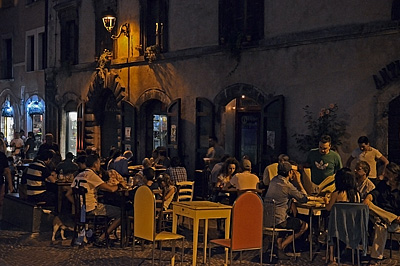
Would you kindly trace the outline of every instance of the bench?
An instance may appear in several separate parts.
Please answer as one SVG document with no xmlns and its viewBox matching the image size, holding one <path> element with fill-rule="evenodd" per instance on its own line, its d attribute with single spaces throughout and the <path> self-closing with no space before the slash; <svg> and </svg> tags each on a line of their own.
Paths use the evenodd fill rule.
<svg viewBox="0 0 400 266">
<path fill-rule="evenodd" d="M 54 217 L 48 210 L 44 211 L 41 207 L 36 204 L 21 198 L 20 197 L 19 193 L 10 193 L 6 194 L 4 198 L 2 220 L 5 222 L 15 226 L 25 231 L 34 233 L 42 231 L 52 231 L 52 221 Z"/>
</svg>

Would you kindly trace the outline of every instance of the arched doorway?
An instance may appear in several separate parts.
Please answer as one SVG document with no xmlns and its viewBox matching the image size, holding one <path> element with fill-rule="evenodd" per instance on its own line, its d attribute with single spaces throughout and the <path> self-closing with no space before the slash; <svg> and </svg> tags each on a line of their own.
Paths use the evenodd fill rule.
<svg viewBox="0 0 400 266">
<path fill-rule="evenodd" d="M 215 98 L 214 102 L 217 112 L 215 124 L 215 135 L 219 138 L 221 143 L 225 146 L 225 151 L 239 160 L 245 155 L 250 157 L 253 164 L 253 172 L 261 174 L 266 165 L 270 164 L 272 159 L 282 153 L 286 152 L 286 133 L 284 123 L 284 100 L 283 96 L 266 96 L 257 88 L 251 85 L 238 83 L 230 86 L 221 91 Z"/>
<path fill-rule="evenodd" d="M 124 124 L 121 117 L 126 116 L 122 114 L 124 100 L 126 96 L 125 89 L 118 74 L 113 71 L 106 68 L 99 68 L 97 73 L 94 76 L 93 81 L 90 85 L 87 97 L 88 101 L 82 106 L 84 110 L 81 118 L 78 110 L 78 122 L 81 123 L 83 128 L 80 134 L 83 135 L 84 143 L 83 148 L 92 147 L 99 149 L 101 156 L 107 156 L 111 147 L 116 147 L 123 150 L 126 148 L 122 146 L 125 136 L 122 135 L 123 124 L 127 127 L 131 127 L 131 125 Z M 131 136 L 128 137 L 131 141 Z"/>
</svg>

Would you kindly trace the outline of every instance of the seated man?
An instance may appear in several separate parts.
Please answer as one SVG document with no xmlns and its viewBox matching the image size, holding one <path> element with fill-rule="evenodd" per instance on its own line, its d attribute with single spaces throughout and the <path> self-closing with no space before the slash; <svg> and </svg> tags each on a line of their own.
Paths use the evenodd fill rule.
<svg viewBox="0 0 400 266">
<path fill-rule="evenodd" d="M 171 160 L 171 164 L 169 168 L 167 168 L 166 173 L 167 174 L 169 175 L 173 183 L 175 184 L 178 182 L 188 181 L 187 180 L 187 173 L 186 169 L 182 166 L 181 167 L 181 162 L 179 157 L 173 157 Z"/>
<path fill-rule="evenodd" d="M 355 170 L 355 174 L 357 189 L 360 194 L 361 199 L 362 201 L 365 199 L 369 192 L 376 188 L 374 184 L 368 177 L 370 171 L 370 167 L 368 163 L 364 161 L 360 161 L 356 163 Z"/>
<path fill-rule="evenodd" d="M 80 173 L 75 177 L 73 183 L 72 181 L 71 187 L 75 187 L 77 188 L 81 186 L 87 188 L 86 199 L 86 210 L 88 214 L 101 215 L 105 215 L 114 220 L 108 228 L 107 231 L 109 235 L 120 223 L 120 218 L 121 212 L 119 208 L 114 206 L 100 203 L 97 200 L 97 190 L 99 189 L 104 190 L 110 192 L 114 192 L 118 190 L 118 185 L 110 185 L 104 182 L 97 174 L 100 170 L 101 165 L 100 160 L 97 154 L 93 154 L 86 157 L 86 170 Z M 105 233 L 103 233 L 96 242 L 96 245 L 101 246 L 105 246 Z M 71 190 L 66 193 L 72 193 L 72 190 Z"/>
<path fill-rule="evenodd" d="M 132 151 L 128 150 L 124 152 L 123 155 L 117 157 L 114 161 L 114 168 L 118 173 L 124 177 L 129 177 L 128 165 L 131 158 L 133 156 Z"/>
<path fill-rule="evenodd" d="M 273 219 L 275 219 L 276 228 L 295 229 L 295 238 L 300 237 L 308 228 L 308 224 L 297 218 L 288 216 L 288 208 L 289 200 L 294 198 L 299 202 L 304 203 L 308 201 L 307 194 L 301 183 L 300 174 L 296 171 L 292 171 L 292 165 L 288 162 L 284 162 L 278 165 L 278 175 L 272 179 L 265 197 L 265 201 L 275 200 L 276 206 L 275 217 L 271 217 L 267 215 L 267 210 L 264 214 L 264 225 L 270 227 L 273 223 Z M 279 259 L 288 259 L 289 257 L 284 253 L 284 249 L 293 241 L 293 235 L 289 235 L 284 239 L 284 235 L 279 235 L 277 241 L 278 255 Z M 299 189 L 296 188 L 290 181 L 296 182 Z"/>
<path fill-rule="evenodd" d="M 46 206 L 55 206 L 56 202 L 56 197 L 55 193 L 47 189 L 46 182 L 55 183 L 57 179 L 55 172 L 52 172 L 48 167 L 50 164 L 54 154 L 51 150 L 44 150 L 40 153 L 39 153 L 32 163 L 30 163 L 23 175 L 21 183 L 26 185 L 26 192 L 28 201 L 31 201 L 35 203 L 44 202 Z"/>
<path fill-rule="evenodd" d="M 289 156 L 285 154 L 280 154 L 278 157 L 278 162 L 270 164 L 264 169 L 263 176 L 263 182 L 265 186 L 269 186 L 270 181 L 273 177 L 277 176 L 278 165 L 279 163 L 288 162 L 289 160 Z"/>
<path fill-rule="evenodd" d="M 68 152 L 66 155 L 66 158 L 56 166 L 56 171 L 59 175 L 61 172 L 65 175 L 74 174 L 77 170 L 78 172 L 78 167 L 77 163 L 73 162 L 73 160 L 74 156 L 72 152 Z"/>
<path fill-rule="evenodd" d="M 245 158 L 242 162 L 242 163 L 244 170 L 242 173 L 238 173 L 233 176 L 230 181 L 231 184 L 239 191 L 252 190 L 256 190 L 258 187 L 259 179 L 256 175 L 251 173 L 251 162 Z"/>
<path fill-rule="evenodd" d="M 374 225 L 374 237 L 371 249 L 371 258 L 376 260 L 372 262 L 380 263 L 378 261 L 383 259 L 383 254 L 387 238 L 387 231 L 395 231 L 400 229 L 399 222 L 400 224 L 400 192 L 399 188 L 400 182 L 400 166 L 394 163 L 389 163 L 385 170 L 384 174 L 385 180 L 379 182 L 375 189 L 369 193 L 364 201 L 365 204 L 369 206 L 370 211 L 377 219 Z"/>
</svg>

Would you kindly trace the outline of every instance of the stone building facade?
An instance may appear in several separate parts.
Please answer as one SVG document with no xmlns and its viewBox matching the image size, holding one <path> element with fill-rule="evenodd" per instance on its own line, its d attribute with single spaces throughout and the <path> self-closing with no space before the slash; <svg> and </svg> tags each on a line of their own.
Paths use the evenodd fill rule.
<svg viewBox="0 0 400 266">
<path fill-rule="evenodd" d="M 338 113 L 347 123 L 346 136 L 338 150 L 345 161 L 361 135 L 368 135 L 373 145 L 394 161 L 399 161 L 399 139 L 399 80 L 400 37 L 397 1 L 390 0 L 356 1 L 293 1 L 205 0 L 201 1 L 151 0 L 57 0 L 48 2 L 48 65 L 46 76 L 46 109 L 51 115 L 57 114 L 57 123 L 46 123 L 47 130 L 59 133 L 60 146 L 65 151 L 69 137 L 66 131 L 67 113 L 77 111 L 77 149 L 94 146 L 106 157 L 111 146 L 133 150 L 137 162 L 151 156 L 151 152 L 157 145 L 166 146 L 170 156 L 180 155 L 191 173 L 203 167 L 202 159 L 208 147 L 208 136 L 216 135 L 226 152 L 239 158 L 248 154 L 255 165 L 253 171 L 258 172 L 279 153 L 286 152 L 299 162 L 305 160 L 306 155 L 298 149 L 294 135 L 307 132 L 303 108 L 308 105 L 315 114 L 331 103 L 339 105 Z M 103 26 L 101 19 L 104 12 L 111 10 L 117 15 L 116 25 L 110 34 Z M 127 22 L 130 34 L 113 38 Z M 102 53 L 107 48 L 111 53 Z"/>
</svg>

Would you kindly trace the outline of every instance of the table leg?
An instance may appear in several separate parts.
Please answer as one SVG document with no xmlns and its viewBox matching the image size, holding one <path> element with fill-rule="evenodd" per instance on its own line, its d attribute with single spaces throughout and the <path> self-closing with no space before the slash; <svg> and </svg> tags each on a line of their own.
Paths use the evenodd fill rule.
<svg viewBox="0 0 400 266">
<path fill-rule="evenodd" d="M 56 212 L 59 213 L 61 212 L 62 204 L 63 188 L 61 186 L 57 186 L 57 205 L 56 205 L 57 207 Z"/>
<path fill-rule="evenodd" d="M 206 264 L 207 258 L 207 246 L 208 230 L 208 219 L 205 219 L 204 236 L 204 256 L 203 263 Z"/>
<path fill-rule="evenodd" d="M 230 212 L 228 217 L 225 217 L 225 239 L 229 239 L 230 235 Z M 227 248 L 225 248 L 225 261 L 228 262 L 229 249 Z"/>
<path fill-rule="evenodd" d="M 121 228 L 121 233 L 120 237 L 121 237 L 120 243 L 120 247 L 122 248 L 126 246 L 127 233 L 127 217 L 125 207 L 125 197 L 123 196 L 121 196 L 121 209 L 120 207 L 121 213 L 121 224 L 120 222 Z M 134 243 L 133 244 L 134 246 Z"/>
<path fill-rule="evenodd" d="M 199 219 L 195 218 L 193 220 L 193 254 L 192 265 L 196 265 L 197 255 L 198 239 L 199 223 Z"/>
<path fill-rule="evenodd" d="M 310 229 L 309 236 L 310 253 L 310 257 L 309 260 L 312 261 L 313 254 L 312 245 L 312 240 L 313 242 L 312 238 L 313 232 L 312 219 L 313 213 L 312 209 L 308 210 L 310 211 L 309 216 L 310 217 L 309 226 Z"/>
<path fill-rule="evenodd" d="M 177 216 L 179 216 L 173 213 L 172 215 L 173 219 L 172 226 L 172 231 L 173 233 L 177 233 Z M 174 266 L 175 258 L 175 257 L 176 256 L 174 252 L 173 255 L 171 259 L 171 265 Z"/>
</svg>

